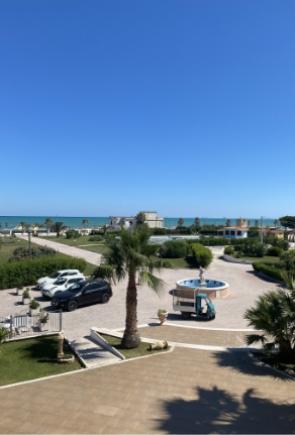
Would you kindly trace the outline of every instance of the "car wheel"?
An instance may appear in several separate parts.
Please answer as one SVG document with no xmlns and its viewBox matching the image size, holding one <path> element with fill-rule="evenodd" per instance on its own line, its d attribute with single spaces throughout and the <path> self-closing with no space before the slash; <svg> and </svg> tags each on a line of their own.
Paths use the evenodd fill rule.
<svg viewBox="0 0 295 435">
<path fill-rule="evenodd" d="M 105 292 L 102 296 L 101 301 L 102 303 L 106 303 L 108 302 L 110 298 L 108 294 L 106 293 Z"/>
<path fill-rule="evenodd" d="M 78 305 L 76 301 L 74 300 L 70 301 L 69 301 L 67 305 L 68 312 L 69 311 L 74 311 L 77 307 Z"/>
</svg>

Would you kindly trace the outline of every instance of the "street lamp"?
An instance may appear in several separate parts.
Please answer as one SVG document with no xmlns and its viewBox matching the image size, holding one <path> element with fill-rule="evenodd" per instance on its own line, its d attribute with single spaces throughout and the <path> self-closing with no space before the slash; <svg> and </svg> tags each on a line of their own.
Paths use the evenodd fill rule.
<svg viewBox="0 0 295 435">
<path fill-rule="evenodd" d="M 260 223 L 261 230 L 260 233 L 260 238 L 262 245 L 263 243 L 264 238 L 263 231 L 263 216 L 261 216 Z"/>
</svg>

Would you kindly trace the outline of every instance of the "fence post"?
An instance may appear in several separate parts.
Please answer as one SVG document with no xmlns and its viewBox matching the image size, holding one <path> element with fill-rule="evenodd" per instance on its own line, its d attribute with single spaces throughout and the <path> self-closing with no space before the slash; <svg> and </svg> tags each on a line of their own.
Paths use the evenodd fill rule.
<svg viewBox="0 0 295 435">
<path fill-rule="evenodd" d="M 62 313 L 63 313 L 61 309 L 59 312 L 59 332 L 63 331 L 62 330 L 62 325 L 63 327 L 62 322 Z"/>
<path fill-rule="evenodd" d="M 13 317 L 14 316 L 10 315 L 10 334 L 11 338 L 13 334 Z"/>
</svg>

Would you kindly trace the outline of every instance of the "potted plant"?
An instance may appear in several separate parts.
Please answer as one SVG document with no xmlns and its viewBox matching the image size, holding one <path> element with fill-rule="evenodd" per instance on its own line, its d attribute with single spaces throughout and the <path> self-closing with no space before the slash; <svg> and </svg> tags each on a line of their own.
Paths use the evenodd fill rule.
<svg viewBox="0 0 295 435">
<path fill-rule="evenodd" d="M 15 293 L 17 296 L 20 295 L 23 289 L 23 287 L 21 286 L 17 286 L 16 289 L 16 293 Z"/>
<path fill-rule="evenodd" d="M 40 310 L 39 325 L 40 332 L 45 330 L 45 326 L 48 322 L 49 318 L 49 313 L 44 312 L 44 310 Z"/>
<path fill-rule="evenodd" d="M 22 296 L 22 301 L 24 305 L 28 304 L 30 300 L 30 292 L 29 288 L 26 288 L 23 293 Z"/>
<path fill-rule="evenodd" d="M 32 299 L 29 306 L 30 310 L 30 314 L 32 315 L 36 315 L 38 313 L 40 305 L 35 299 Z"/>
<path fill-rule="evenodd" d="M 167 319 L 168 315 L 168 311 L 164 309 L 159 309 L 157 315 L 158 313 L 158 317 L 160 321 L 160 325 L 162 325 Z"/>
</svg>

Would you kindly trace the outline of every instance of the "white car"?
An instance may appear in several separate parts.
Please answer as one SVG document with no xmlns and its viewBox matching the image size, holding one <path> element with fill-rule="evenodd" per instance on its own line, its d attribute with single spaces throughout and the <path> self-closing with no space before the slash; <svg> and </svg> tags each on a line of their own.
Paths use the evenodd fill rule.
<svg viewBox="0 0 295 435">
<path fill-rule="evenodd" d="M 77 277 L 84 276 L 79 270 L 75 269 L 63 269 L 65 270 L 60 270 L 54 273 L 50 276 L 45 277 L 41 278 L 37 281 L 37 288 L 42 289 L 45 285 L 50 284 L 52 284 L 56 279 L 64 277 Z"/>
<path fill-rule="evenodd" d="M 80 274 L 80 276 L 72 277 L 63 277 L 59 278 L 52 283 L 48 283 L 48 284 L 42 287 L 42 295 L 46 297 L 52 298 L 57 292 L 60 292 L 65 291 L 72 287 L 73 285 L 78 284 L 85 282 L 86 278 L 83 274 Z"/>
</svg>

